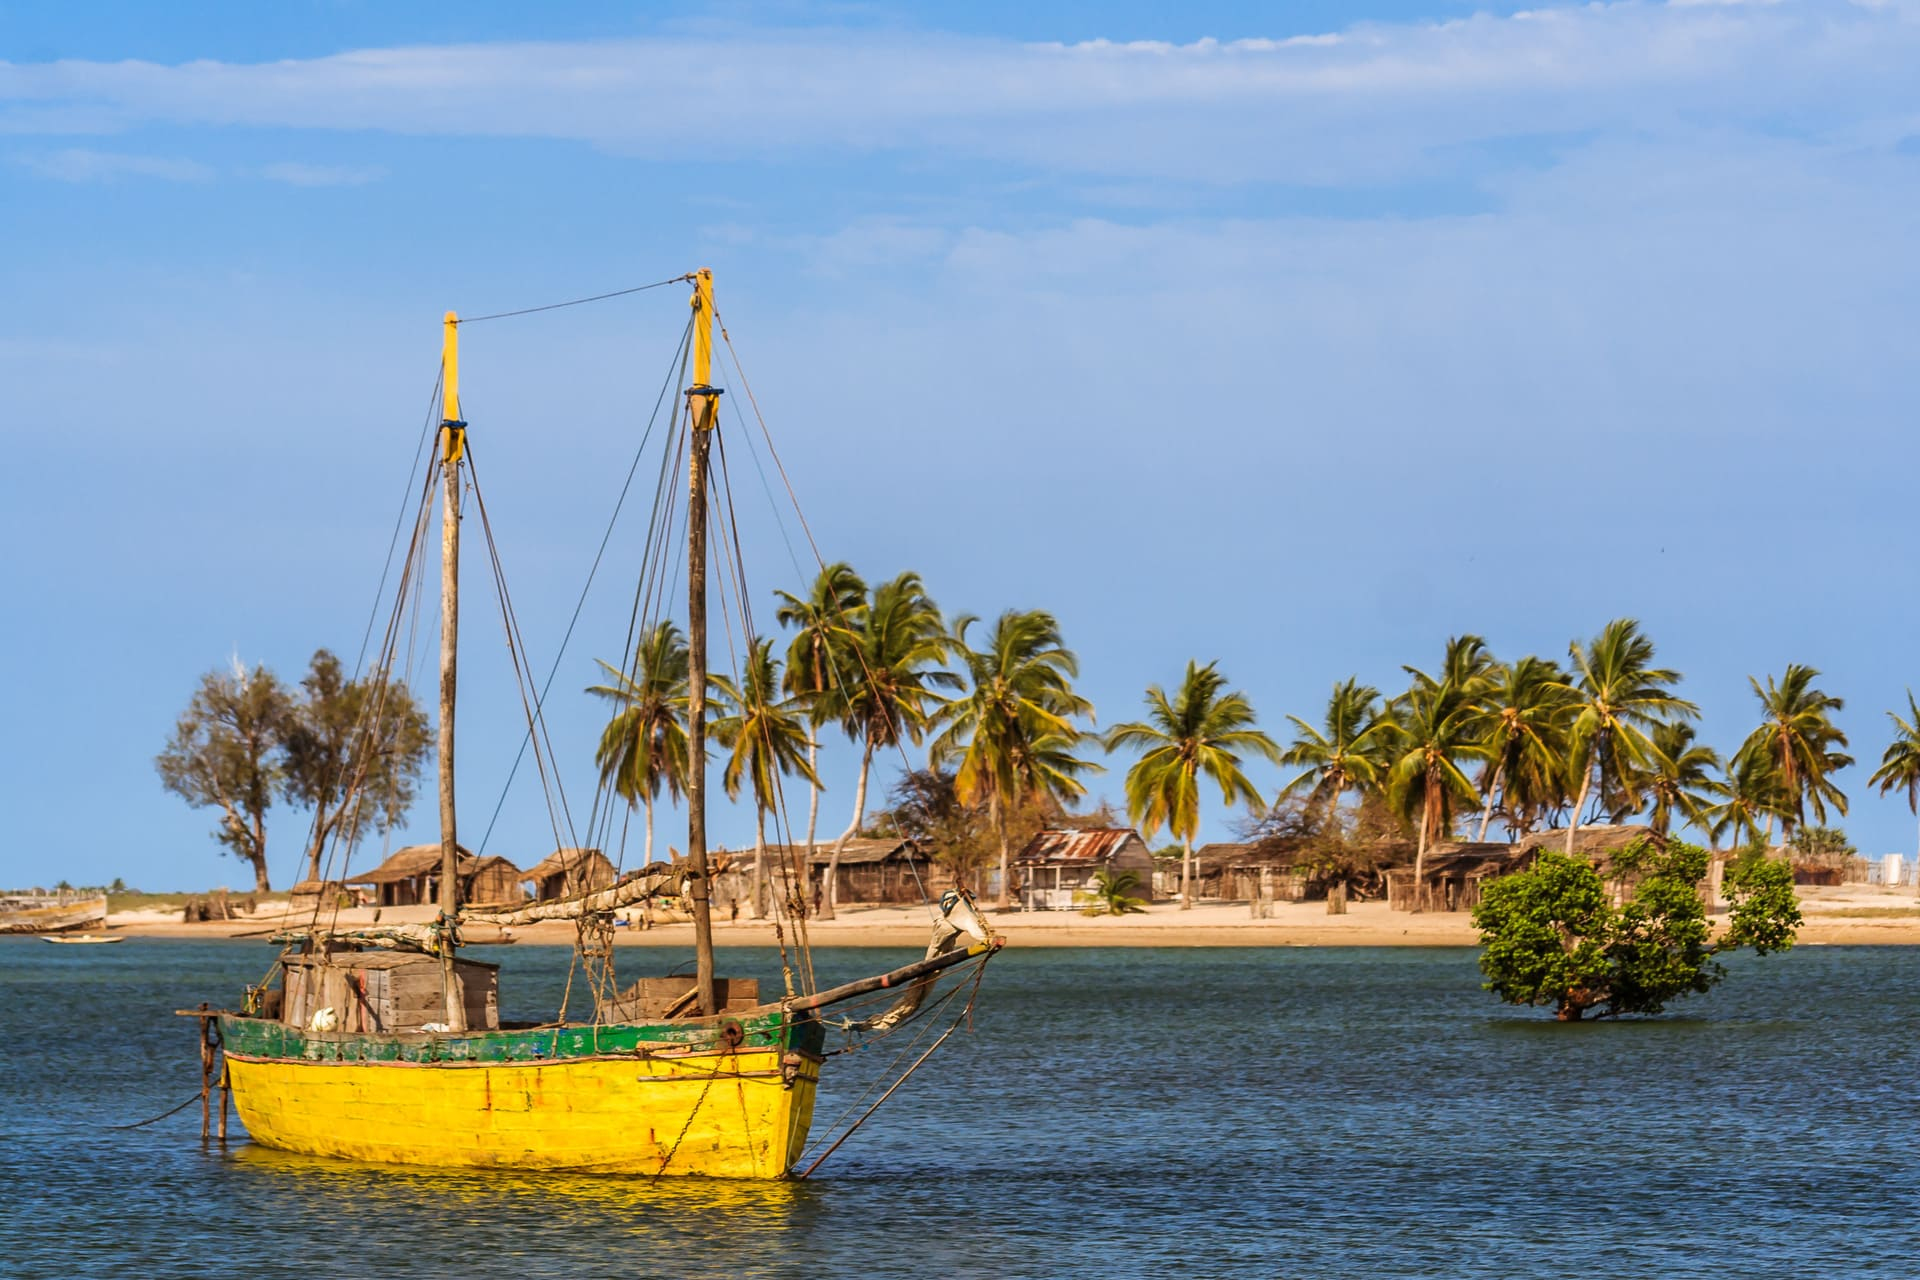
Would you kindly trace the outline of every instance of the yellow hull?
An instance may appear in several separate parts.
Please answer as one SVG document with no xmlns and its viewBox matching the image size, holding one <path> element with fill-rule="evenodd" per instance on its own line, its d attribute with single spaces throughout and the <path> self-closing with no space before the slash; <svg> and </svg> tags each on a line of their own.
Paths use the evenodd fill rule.
<svg viewBox="0 0 1920 1280">
<path fill-rule="evenodd" d="M 782 1078 L 781 1050 L 771 1048 L 677 1059 L 605 1057 L 522 1063 L 342 1063 L 250 1058 L 228 1054 L 228 1069 L 237 1111 L 253 1139 L 262 1145 L 307 1154 L 389 1163 L 777 1179 L 791 1171 L 809 1131 L 820 1064 L 808 1055 L 790 1084 Z"/>
</svg>

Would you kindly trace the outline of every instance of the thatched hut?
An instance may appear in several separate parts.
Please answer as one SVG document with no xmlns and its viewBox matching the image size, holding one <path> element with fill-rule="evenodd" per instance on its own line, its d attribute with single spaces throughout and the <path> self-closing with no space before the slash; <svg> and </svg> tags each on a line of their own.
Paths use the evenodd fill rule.
<svg viewBox="0 0 1920 1280">
<path fill-rule="evenodd" d="M 522 883 L 526 877 L 510 860 L 498 855 L 491 855 L 461 868 L 461 901 L 471 903 L 508 906 L 520 904 L 527 897 Z"/>
<path fill-rule="evenodd" d="M 368 886 L 375 894 L 375 904 L 383 907 L 419 905 L 436 901 L 441 860 L 441 846 L 436 843 L 410 846 L 398 850 L 379 866 L 361 875 L 345 877 L 345 883 L 352 886 Z M 458 866 L 464 879 L 475 857 L 462 846 L 458 851 Z"/>
<path fill-rule="evenodd" d="M 556 850 L 522 875 L 522 879 L 532 883 L 534 900 L 545 901 L 575 897 L 611 886 L 615 880 L 615 867 L 602 851 L 596 848 L 562 848 Z"/>
<path fill-rule="evenodd" d="M 1450 841 L 1432 845 L 1424 856 L 1422 884 L 1415 886 L 1413 866 L 1391 868 L 1385 873 L 1390 908 L 1405 911 L 1468 911 L 1478 904 L 1483 882 L 1532 865 L 1534 849 L 1504 842 Z"/>
<path fill-rule="evenodd" d="M 288 913 L 292 915 L 309 914 L 318 909 L 328 909 L 352 905 L 353 896 L 341 880 L 309 880 L 298 881 L 289 891 Z"/>
<path fill-rule="evenodd" d="M 1194 851 L 1193 887 L 1195 900 L 1249 901 L 1259 896 L 1263 882 L 1277 901 L 1299 901 L 1306 895 L 1306 876 L 1297 869 L 1298 854 L 1289 842 L 1268 840 L 1250 843 L 1215 842 L 1202 845 Z M 1179 893 L 1180 864 L 1171 860 L 1158 873 L 1163 897 Z"/>
</svg>

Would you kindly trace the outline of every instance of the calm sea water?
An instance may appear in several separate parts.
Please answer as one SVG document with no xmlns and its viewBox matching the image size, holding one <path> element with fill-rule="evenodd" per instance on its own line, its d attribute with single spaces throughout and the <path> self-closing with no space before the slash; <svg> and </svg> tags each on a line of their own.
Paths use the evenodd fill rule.
<svg viewBox="0 0 1920 1280">
<path fill-rule="evenodd" d="M 1739 965 L 1722 989 L 1661 1020 L 1562 1027 L 1484 996 L 1469 950 L 1039 950 L 1007 952 L 990 967 L 979 1015 L 808 1183 L 773 1186 L 403 1170 L 286 1157 L 237 1140 L 226 1150 L 199 1144 L 197 1108 L 141 1131 L 104 1128 L 159 1113 L 198 1089 L 192 1027 L 171 1009 L 232 998 L 270 959 L 261 945 L 127 942 L 112 948 L 62 948 L 0 938 L 0 1274 L 11 1276 L 929 1277 L 952 1276 L 1572 1277 L 1920 1275 L 1920 951 L 1827 947 Z M 508 1017 L 549 1012 L 566 967 L 564 950 L 502 948 Z M 908 953 L 823 952 L 823 979 L 851 976 Z M 833 1061 L 819 1115 L 835 1115 L 862 1063 Z M 723 969 L 772 974 L 767 955 L 734 951 Z M 679 957 L 622 951 L 627 970 Z"/>
</svg>

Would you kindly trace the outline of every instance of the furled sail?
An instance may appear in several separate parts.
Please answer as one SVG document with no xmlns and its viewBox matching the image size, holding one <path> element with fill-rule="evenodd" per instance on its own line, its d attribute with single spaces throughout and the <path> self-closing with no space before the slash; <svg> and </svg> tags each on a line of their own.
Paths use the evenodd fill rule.
<svg viewBox="0 0 1920 1280">
<path fill-rule="evenodd" d="M 496 924 L 505 926 L 530 924 L 542 920 L 571 919 L 586 915 L 603 914 L 656 897 L 682 893 L 687 872 L 683 869 L 658 863 L 655 869 L 644 870 L 608 888 L 569 898 L 531 903 L 518 908 L 477 911 L 463 908 L 460 921 Z"/>
</svg>

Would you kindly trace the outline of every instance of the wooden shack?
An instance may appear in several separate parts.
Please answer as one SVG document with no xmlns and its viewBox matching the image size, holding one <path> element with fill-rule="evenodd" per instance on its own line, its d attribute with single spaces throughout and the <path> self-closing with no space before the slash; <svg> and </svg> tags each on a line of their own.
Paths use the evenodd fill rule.
<svg viewBox="0 0 1920 1280">
<path fill-rule="evenodd" d="M 1194 850 L 1194 899 L 1235 902 L 1254 900 L 1265 882 L 1275 901 L 1302 901 L 1307 893 L 1307 877 L 1296 869 L 1296 852 L 1274 840 L 1255 843 L 1213 842 Z M 1179 892 L 1180 862 L 1170 859 L 1157 871 L 1161 896 L 1173 896 Z"/>
<path fill-rule="evenodd" d="M 437 843 L 409 846 L 397 851 L 379 866 L 364 874 L 345 878 L 348 885 L 369 887 L 373 891 L 376 905 L 384 907 L 429 904 L 436 901 L 441 860 L 441 846 Z M 459 865 L 463 878 L 475 858 L 463 847 L 458 849 Z"/>
<path fill-rule="evenodd" d="M 1133 895 L 1153 900 L 1154 861 L 1147 845 L 1132 828 L 1096 828 L 1087 830 L 1051 829 L 1038 832 L 1012 861 L 1019 901 L 1024 909 L 1053 910 L 1076 909 L 1084 905 L 1084 895 L 1091 891 L 1097 874 L 1104 872 L 1115 874 L 1132 871 L 1139 879 Z"/>
<path fill-rule="evenodd" d="M 851 838 L 840 853 L 834 900 L 836 904 L 911 905 L 933 897 L 953 886 L 951 876 L 931 862 L 927 854 L 898 838 Z M 816 843 L 811 858 L 811 883 L 824 891 L 827 875 L 834 857 L 834 842 Z M 787 856 L 783 849 L 778 856 Z"/>
<path fill-rule="evenodd" d="M 340 880 L 310 880 L 299 881 L 290 889 L 288 911 L 290 915 L 310 914 L 316 910 L 331 910 L 337 907 L 353 905 L 353 895 Z"/>
<path fill-rule="evenodd" d="M 446 1011 L 441 960 L 436 956 L 404 951 L 366 951 L 284 956 L 280 1017 L 287 1025 L 308 1030 L 320 1009 L 332 1009 L 335 1032 L 408 1032 L 446 1023 Z M 456 961 L 455 972 L 468 1029 L 498 1029 L 498 965 L 464 959 Z"/>
<path fill-rule="evenodd" d="M 1479 903 L 1481 888 L 1485 881 L 1532 865 L 1533 850 L 1505 842 L 1450 841 L 1438 843 L 1428 849 L 1423 862 L 1423 882 L 1416 887 L 1413 866 L 1391 868 L 1385 873 L 1389 905 L 1393 910 L 1450 912 L 1469 911 Z"/>
<path fill-rule="evenodd" d="M 465 903 L 505 906 L 518 905 L 527 898 L 523 885 L 526 877 L 511 861 L 500 855 L 491 855 L 473 862 L 470 866 L 463 864 L 461 871 L 461 900 Z"/>
<path fill-rule="evenodd" d="M 535 901 L 548 901 L 575 897 L 609 887 L 615 882 L 616 872 L 612 862 L 598 848 L 562 848 L 556 850 L 526 872 L 522 878 L 531 883 Z"/>
</svg>

